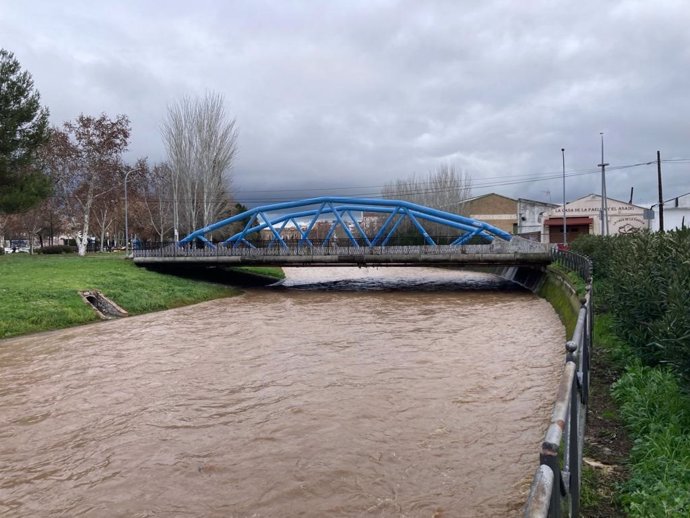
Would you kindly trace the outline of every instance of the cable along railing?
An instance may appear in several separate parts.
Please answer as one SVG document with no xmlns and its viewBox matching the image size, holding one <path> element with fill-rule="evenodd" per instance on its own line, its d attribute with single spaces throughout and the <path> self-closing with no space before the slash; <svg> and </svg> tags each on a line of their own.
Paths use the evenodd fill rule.
<svg viewBox="0 0 690 518">
<path fill-rule="evenodd" d="M 593 327 L 592 280 L 592 263 L 588 258 L 566 251 L 553 250 L 552 257 L 555 262 L 579 274 L 586 282 L 585 294 L 581 301 L 577 322 L 573 335 L 566 343 L 566 359 L 551 417 L 540 452 L 539 465 L 533 479 L 525 509 L 524 518 L 558 518 L 564 516 L 579 517 L 579 509 L 582 477 L 581 472 L 583 453 L 585 424 L 589 391 L 589 374 Z"/>
</svg>

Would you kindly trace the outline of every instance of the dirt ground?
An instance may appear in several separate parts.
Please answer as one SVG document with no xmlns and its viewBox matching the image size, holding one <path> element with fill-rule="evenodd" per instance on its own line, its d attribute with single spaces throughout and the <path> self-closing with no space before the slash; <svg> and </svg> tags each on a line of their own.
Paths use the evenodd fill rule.
<svg viewBox="0 0 690 518">
<path fill-rule="evenodd" d="M 632 444 L 618 415 L 617 407 L 610 394 L 610 386 L 621 374 L 613 369 L 604 357 L 605 353 L 594 346 L 592 351 L 589 408 L 585 439 L 585 451 L 583 484 L 585 485 L 580 516 L 587 518 L 599 517 L 604 518 L 626 516 L 616 498 L 617 486 L 628 478 L 627 458 Z"/>
</svg>

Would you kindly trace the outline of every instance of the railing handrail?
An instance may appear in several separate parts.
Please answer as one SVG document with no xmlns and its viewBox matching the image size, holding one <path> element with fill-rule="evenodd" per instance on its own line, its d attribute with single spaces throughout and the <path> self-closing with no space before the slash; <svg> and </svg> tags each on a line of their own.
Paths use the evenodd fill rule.
<svg viewBox="0 0 690 518">
<path fill-rule="evenodd" d="M 552 259 L 569 269 L 578 273 L 586 282 L 586 289 L 573 335 L 566 343 L 566 359 L 551 417 L 540 452 L 540 464 L 535 474 L 525 508 L 524 518 L 561 518 L 565 506 L 565 516 L 574 517 L 579 516 L 579 504 L 581 485 L 581 470 L 584 441 L 584 431 L 589 389 L 589 362 L 592 343 L 592 320 L 593 316 L 591 279 L 592 263 L 588 258 L 571 252 L 553 249 Z M 564 459 L 561 464 L 560 454 Z"/>
<path fill-rule="evenodd" d="M 497 254 L 534 253 L 548 258 L 551 252 L 545 245 L 527 240 L 515 238 L 509 242 L 498 241 L 486 244 L 465 244 L 457 245 L 443 244 L 439 245 L 413 244 L 372 245 L 364 243 L 356 247 L 349 243 L 345 246 L 332 243 L 326 245 L 308 244 L 298 241 L 281 246 L 275 243 L 263 242 L 254 247 L 244 246 L 228 246 L 221 244 L 199 248 L 193 244 L 180 244 L 175 242 L 159 243 L 149 246 L 135 247 L 132 252 L 134 257 L 140 258 L 159 257 L 224 257 L 228 256 L 249 257 L 272 257 L 329 255 L 356 256 L 414 254 L 468 254 L 472 253 Z"/>
<path fill-rule="evenodd" d="M 539 518 L 547 516 L 550 503 L 551 495 L 553 490 L 554 476 L 553 471 L 547 465 L 543 464 L 538 467 L 532 483 L 525 511 L 525 518 Z"/>
<path fill-rule="evenodd" d="M 555 247 L 551 249 L 551 256 L 553 261 L 558 263 L 570 270 L 575 272 L 586 282 L 591 282 L 592 276 L 592 262 L 588 257 L 566 250 L 560 250 Z"/>
</svg>

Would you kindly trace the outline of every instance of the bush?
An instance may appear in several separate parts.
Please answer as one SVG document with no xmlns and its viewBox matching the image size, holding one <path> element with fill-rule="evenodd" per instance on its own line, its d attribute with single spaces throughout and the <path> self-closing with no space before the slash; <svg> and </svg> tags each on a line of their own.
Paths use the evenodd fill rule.
<svg viewBox="0 0 690 518">
<path fill-rule="evenodd" d="M 76 247 L 67 245 L 52 245 L 50 246 L 46 246 L 41 248 L 37 250 L 38 253 L 45 254 L 59 254 L 76 253 L 77 249 Z"/>
<path fill-rule="evenodd" d="M 690 228 L 663 233 L 643 233 L 612 237 L 584 236 L 573 243 L 573 250 L 588 256 L 593 260 L 595 276 L 601 287 L 598 293 L 597 310 L 603 308 L 612 315 L 615 333 L 630 345 L 635 353 L 648 365 L 670 364 L 680 373 L 690 380 L 690 313 L 686 304 L 690 296 Z"/>
<path fill-rule="evenodd" d="M 587 256 L 592 260 L 593 266 L 593 275 L 600 280 L 608 278 L 610 270 L 610 265 L 613 248 L 618 237 L 607 237 L 591 235 L 584 235 L 577 238 L 571 245 L 571 250 L 576 253 Z"/>
<path fill-rule="evenodd" d="M 690 312 L 686 303 L 690 298 L 690 230 L 683 229 L 666 233 L 646 233 L 608 238 L 588 236 L 575 242 L 572 248 L 593 258 L 598 299 L 604 298 L 608 314 L 596 317 L 597 344 L 606 348 L 612 361 L 627 364 L 626 372 L 613 387 L 613 394 L 620 407 L 620 413 L 629 428 L 634 441 L 629 460 L 630 478 L 621 488 L 621 501 L 630 517 L 690 516 L 690 397 L 684 390 L 690 377 Z"/>
<path fill-rule="evenodd" d="M 690 230 L 686 229 L 666 233 L 644 234 L 617 240 L 611 259 L 606 302 L 613 316 L 617 334 L 631 345 L 633 349 L 647 364 L 653 365 L 661 363 L 670 364 L 685 376 L 690 377 L 690 312 L 687 307 L 687 301 L 690 297 Z"/>
</svg>

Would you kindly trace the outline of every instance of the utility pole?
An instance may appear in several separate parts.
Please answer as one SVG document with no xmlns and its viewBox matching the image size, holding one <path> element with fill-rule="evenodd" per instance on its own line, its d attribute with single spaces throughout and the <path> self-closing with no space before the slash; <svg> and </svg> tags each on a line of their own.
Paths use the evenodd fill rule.
<svg viewBox="0 0 690 518">
<path fill-rule="evenodd" d="M 607 197 L 606 191 L 605 168 L 609 164 L 604 161 L 604 135 L 601 131 L 601 163 L 597 165 L 602 169 L 602 190 L 601 217 L 602 235 L 607 236 L 609 235 Z"/>
<path fill-rule="evenodd" d="M 658 184 L 658 195 L 659 217 L 659 231 L 664 233 L 664 209 L 662 189 L 662 179 L 661 166 L 660 151 L 657 151 L 657 162 Z"/>
<path fill-rule="evenodd" d="M 567 244 L 567 236 L 566 215 L 566 197 L 565 174 L 565 154 L 564 156 L 565 148 L 561 148 L 562 154 L 563 178 L 563 239 L 564 249 Z"/>
</svg>

